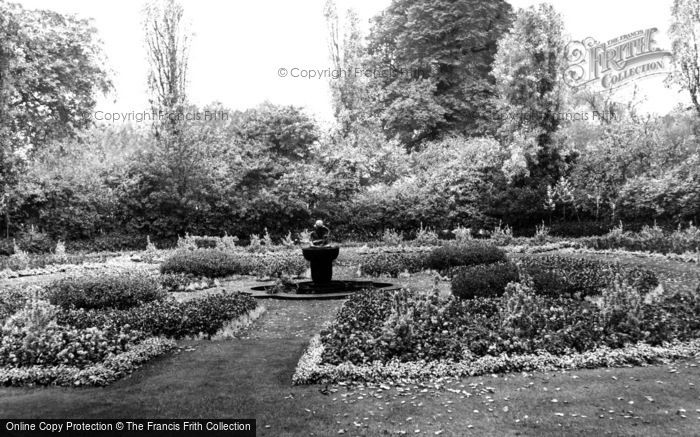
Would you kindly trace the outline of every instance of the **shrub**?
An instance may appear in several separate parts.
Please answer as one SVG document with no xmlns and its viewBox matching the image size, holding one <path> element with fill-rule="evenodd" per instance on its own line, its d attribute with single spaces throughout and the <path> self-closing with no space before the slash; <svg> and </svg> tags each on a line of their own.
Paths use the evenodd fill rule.
<svg viewBox="0 0 700 437">
<path fill-rule="evenodd" d="M 0 290 L 0 323 L 22 308 L 30 298 L 30 295 L 23 289 L 14 288 L 10 289 Z"/>
<path fill-rule="evenodd" d="M 638 291 L 632 286 L 616 278 L 610 286 L 604 290 L 600 304 L 601 309 L 600 314 L 601 323 L 605 330 L 608 340 L 609 345 L 616 347 L 620 347 L 627 343 L 632 343 L 641 339 L 641 325 L 643 317 L 642 306 L 642 300 Z"/>
<path fill-rule="evenodd" d="M 203 276 L 212 278 L 229 276 L 240 272 L 239 258 L 229 253 L 217 250 L 205 249 L 197 249 L 193 250 L 178 250 L 163 262 L 160 269 L 162 274 L 175 273 L 189 274 L 196 276 Z"/>
<path fill-rule="evenodd" d="M 37 300 L 29 302 L 26 307 L 7 319 L 2 328 L 2 337 L 0 341 L 0 366 L 19 367 L 35 365 L 67 365 L 81 367 L 104 360 L 108 355 L 123 352 L 131 344 L 135 343 L 140 337 L 140 333 L 119 330 L 112 326 L 102 329 L 91 327 L 77 329 L 69 326 L 59 325 L 55 319 L 59 309 L 44 301 Z"/>
<path fill-rule="evenodd" d="M 169 274 L 161 274 L 159 278 L 160 283 L 163 288 L 168 291 L 177 291 L 184 290 L 191 282 L 193 278 L 192 276 L 180 273 L 176 274 L 167 273 Z"/>
<path fill-rule="evenodd" d="M 461 266 L 468 266 L 482 264 L 488 264 L 506 261 L 508 260 L 504 251 L 493 245 L 477 242 L 466 244 L 449 244 L 433 250 L 429 255 L 427 261 L 427 266 L 432 269 L 444 272 L 450 272 L 453 268 Z"/>
<path fill-rule="evenodd" d="M 37 231 L 32 227 L 28 231 L 20 233 L 17 237 L 17 246 L 23 251 L 33 254 L 43 254 L 52 253 L 56 243 L 46 234 Z M 18 253 L 16 249 L 14 253 Z"/>
<path fill-rule="evenodd" d="M 385 229 L 382 236 L 382 240 L 385 245 L 390 246 L 397 246 L 402 244 L 404 239 L 402 234 L 393 229 Z"/>
<path fill-rule="evenodd" d="M 470 242 L 473 238 L 470 228 L 465 228 L 460 225 L 451 232 L 455 235 L 455 240 L 460 243 L 465 243 Z"/>
<path fill-rule="evenodd" d="M 644 251 L 664 253 L 673 253 L 682 254 L 688 252 L 695 252 L 700 250 L 700 229 L 691 223 L 686 229 L 679 228 L 672 232 L 667 232 L 657 226 L 652 227 L 646 226 L 636 233 L 623 231 L 622 227 L 615 228 L 604 236 L 581 239 L 581 243 L 594 250 L 623 249 L 633 251 Z"/>
<path fill-rule="evenodd" d="M 510 244 L 513 240 L 513 232 L 511 227 L 506 224 L 503 228 L 500 221 L 498 225 L 491 234 L 490 239 L 494 244 L 501 246 Z"/>
<path fill-rule="evenodd" d="M 354 363 L 364 363 L 380 359 L 380 352 L 368 348 L 381 333 L 384 321 L 391 310 L 395 292 L 381 292 L 368 290 L 356 293 L 347 301 L 343 304 L 330 328 L 324 329 L 321 333 L 323 343 L 327 346 L 324 352 L 324 361 L 335 364 L 345 361 L 350 361 Z"/>
<path fill-rule="evenodd" d="M 420 228 L 416 234 L 416 236 L 413 242 L 414 245 L 423 246 L 433 246 L 438 244 L 439 240 L 438 235 L 435 231 L 430 228 L 424 228 L 421 223 Z"/>
<path fill-rule="evenodd" d="M 102 309 L 106 308 L 125 309 L 137 306 L 143 303 L 163 299 L 165 294 L 157 278 L 151 275 L 140 273 L 121 273 L 115 274 L 99 275 L 95 274 L 70 277 L 50 283 L 46 288 L 47 297 L 51 303 L 66 308 Z"/>
<path fill-rule="evenodd" d="M 684 290 L 663 294 L 654 301 L 643 306 L 643 327 L 646 336 L 645 341 L 655 345 L 677 339 L 683 341 L 700 337 L 700 319 L 698 315 L 700 311 L 700 285 L 695 291 Z"/>
<path fill-rule="evenodd" d="M 452 332 L 454 322 L 456 322 L 448 308 L 453 301 L 440 298 L 438 292 L 428 293 L 418 293 L 407 290 L 402 290 L 395 293 L 391 309 L 382 326 L 379 337 L 373 341 L 383 361 L 390 360 L 396 358 L 402 361 L 433 360 L 446 359 L 456 361 L 462 357 L 462 345 L 459 340 Z"/>
<path fill-rule="evenodd" d="M 287 251 L 262 254 L 231 253 L 210 249 L 199 249 L 191 251 L 178 251 L 166 260 L 161 266 L 161 273 L 185 274 L 200 277 L 217 278 L 235 274 L 264 276 L 299 275 L 306 270 L 307 264 L 302 255 L 294 251 Z"/>
<path fill-rule="evenodd" d="M 422 271 L 425 267 L 424 255 L 420 253 L 410 252 L 382 252 L 378 253 L 374 253 L 363 256 L 361 271 L 363 275 L 375 276 L 386 275 L 397 277 L 400 273 L 405 272 L 412 273 Z"/>
<path fill-rule="evenodd" d="M 498 263 L 458 268 L 452 278 L 451 285 L 452 294 L 456 297 L 463 299 L 472 299 L 476 297 L 498 297 L 503 294 L 508 283 L 518 281 L 519 277 L 517 265 L 509 262 L 500 262 Z"/>
<path fill-rule="evenodd" d="M 551 255 L 547 256 L 533 256 L 522 259 L 521 264 L 524 271 L 532 277 L 534 290 L 539 294 L 554 296 L 566 295 L 570 296 L 577 295 L 582 297 L 600 294 L 606 288 L 611 285 L 616 276 L 620 276 L 622 280 L 627 282 L 638 290 L 643 295 L 654 289 L 658 284 L 658 280 L 653 271 L 640 267 L 629 267 L 616 263 L 562 256 Z"/>
<path fill-rule="evenodd" d="M 90 310 L 80 309 L 65 311 L 59 315 L 59 322 L 81 328 L 93 326 L 124 326 L 128 325 L 132 328 L 156 336 L 161 335 L 177 339 L 188 336 L 196 336 L 202 334 L 211 336 L 217 333 L 226 323 L 239 317 L 256 308 L 257 302 L 250 296 L 238 293 L 220 293 L 208 295 L 204 297 L 181 302 L 171 299 L 151 302 L 140 306 L 124 310 L 111 309 L 103 310 Z"/>
</svg>

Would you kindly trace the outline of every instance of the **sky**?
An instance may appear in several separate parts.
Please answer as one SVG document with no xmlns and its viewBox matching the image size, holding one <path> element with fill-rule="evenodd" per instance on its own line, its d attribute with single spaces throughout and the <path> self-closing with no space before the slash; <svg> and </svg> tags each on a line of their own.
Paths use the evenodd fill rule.
<svg viewBox="0 0 700 437">
<path fill-rule="evenodd" d="M 278 104 L 291 104 L 304 107 L 319 119 L 329 119 L 331 113 L 328 83 L 325 79 L 290 77 L 291 71 L 325 69 L 329 67 L 326 40 L 326 26 L 323 16 L 323 0 L 266 0 L 244 1 L 216 0 L 182 0 L 194 35 L 191 49 L 189 98 L 194 104 L 202 105 L 217 101 L 232 109 L 246 109 L 267 101 Z M 147 65 L 141 26 L 142 1 L 46 0 L 14 0 L 29 9 L 48 9 L 92 19 L 102 41 L 115 87 L 112 94 L 101 99 L 96 109 L 107 112 L 139 112 L 148 110 L 146 87 Z M 667 32 L 670 21 L 671 0 L 593 0 L 585 1 L 559 0 L 552 3 L 562 15 L 567 32 L 574 40 L 590 37 L 603 41 L 641 29 L 655 27 L 659 29 L 656 40 L 659 47 L 669 49 Z M 643 111 L 664 114 L 679 102 L 687 104 L 689 99 L 677 90 L 665 88 L 662 77 L 658 76 L 638 81 Z M 369 30 L 369 19 L 387 6 L 391 0 L 338 0 L 339 11 L 352 7 L 359 13 L 364 28 Z M 541 3 L 530 0 L 510 0 L 515 9 Z M 618 92 L 623 101 L 631 90 L 627 87 Z M 279 77 L 280 68 L 287 68 L 288 77 Z"/>
</svg>

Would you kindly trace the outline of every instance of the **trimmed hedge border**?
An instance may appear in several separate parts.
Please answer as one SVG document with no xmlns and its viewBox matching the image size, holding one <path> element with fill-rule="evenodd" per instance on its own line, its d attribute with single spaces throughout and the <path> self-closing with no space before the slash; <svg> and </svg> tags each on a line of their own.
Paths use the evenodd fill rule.
<svg viewBox="0 0 700 437">
<path fill-rule="evenodd" d="M 34 366 L 15 368 L 0 368 L 0 385 L 9 386 L 55 385 L 62 386 L 105 386 L 133 372 L 144 363 L 175 348 L 175 341 L 159 337 L 151 337 L 133 346 L 128 350 L 120 354 L 108 356 L 104 361 L 81 369 L 76 367 L 63 365 L 55 366 Z"/>
<path fill-rule="evenodd" d="M 396 360 L 385 364 L 378 362 L 366 365 L 357 365 L 347 362 L 338 365 L 322 364 L 321 359 L 324 348 L 318 334 L 311 339 L 307 349 L 300 359 L 292 379 L 293 385 L 301 385 L 347 381 L 367 383 L 377 383 L 397 381 L 406 382 L 416 382 L 448 377 L 465 377 L 499 373 L 588 369 L 606 367 L 640 366 L 665 362 L 669 360 L 694 357 L 700 353 L 700 339 L 684 342 L 674 342 L 660 347 L 656 347 L 641 343 L 617 349 L 602 347 L 588 352 L 571 354 L 566 356 L 557 356 L 547 353 L 520 355 L 487 356 L 470 361 L 458 362 L 442 361 L 431 361 L 401 362 Z"/>
</svg>

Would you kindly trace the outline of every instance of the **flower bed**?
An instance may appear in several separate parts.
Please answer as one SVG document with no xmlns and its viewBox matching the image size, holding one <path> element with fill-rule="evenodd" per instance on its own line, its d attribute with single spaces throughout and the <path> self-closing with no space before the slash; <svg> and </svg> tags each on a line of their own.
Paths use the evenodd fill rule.
<svg viewBox="0 0 700 437">
<path fill-rule="evenodd" d="M 225 293 L 179 302 L 164 292 L 157 276 L 145 274 L 130 274 L 68 278 L 51 284 L 44 289 L 0 290 L 0 384 L 11 385 L 37 384 L 80 385 L 105 385 L 134 370 L 139 364 L 172 348 L 176 339 L 185 337 L 228 338 L 247 325 L 264 311 L 252 297 L 238 293 L 232 294 Z"/>
<path fill-rule="evenodd" d="M 256 275 L 262 277 L 272 277 L 284 275 L 298 276 L 304 272 L 308 266 L 300 251 L 273 252 L 262 254 L 256 254 L 233 252 L 227 252 L 215 249 L 199 249 L 195 250 L 178 250 L 161 265 L 161 273 L 186 274 L 211 278 L 219 278 L 236 274 L 245 275 Z"/>
<path fill-rule="evenodd" d="M 105 386 L 131 373 L 144 363 L 175 348 L 175 341 L 167 339 L 154 337 L 145 339 L 139 343 L 128 347 L 126 351 L 118 354 L 108 356 L 102 361 L 83 368 L 67 365 L 46 366 L 36 365 L 21 367 L 0 367 L 0 385 L 7 386 L 46 385 L 75 386 Z"/>
<path fill-rule="evenodd" d="M 609 367 L 640 366 L 662 363 L 677 359 L 691 358 L 700 354 L 700 340 L 670 343 L 659 346 L 652 346 L 642 343 L 617 349 L 602 347 L 591 351 L 563 356 L 557 356 L 544 352 L 535 354 L 487 356 L 470 361 L 457 362 L 444 360 L 403 362 L 396 360 L 385 363 L 380 361 L 358 365 L 348 362 L 336 365 L 322 363 L 324 347 L 319 336 L 314 336 L 307 349 L 299 361 L 292 379 L 294 385 L 312 384 L 324 384 L 351 381 L 365 383 L 378 383 L 390 381 L 413 382 L 441 378 L 477 376 L 509 372 L 569 370 Z"/>
<path fill-rule="evenodd" d="M 127 310 L 111 309 L 95 310 L 73 309 L 62 312 L 58 316 L 61 323 L 77 327 L 103 326 L 114 325 L 121 326 L 128 325 L 132 328 L 156 336 L 164 336 L 177 339 L 185 337 L 213 336 L 229 322 L 245 315 L 257 307 L 257 301 L 250 296 L 238 293 L 220 293 L 181 302 L 171 299 L 167 299 L 151 302 Z"/>
<path fill-rule="evenodd" d="M 369 291 L 356 294 L 341 307 L 335 320 L 312 344 L 300 362 L 295 377 L 295 383 L 328 382 L 346 378 L 373 381 L 389 378 L 428 378 L 436 376 L 460 376 L 507 371 L 649 364 L 663 359 L 690 356 L 700 352 L 700 290 L 668 293 L 645 300 L 637 288 L 617 276 L 593 302 L 578 295 L 557 296 L 535 293 L 528 279 L 523 283 L 509 283 L 503 296 L 495 298 L 475 297 L 469 300 L 440 296 L 438 292 L 426 293 L 404 290 L 379 292 Z"/>
</svg>

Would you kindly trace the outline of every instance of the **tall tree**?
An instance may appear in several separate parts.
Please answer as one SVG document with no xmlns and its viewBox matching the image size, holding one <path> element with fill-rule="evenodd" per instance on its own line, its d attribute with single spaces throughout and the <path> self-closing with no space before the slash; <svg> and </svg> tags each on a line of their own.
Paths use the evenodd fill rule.
<svg viewBox="0 0 700 437">
<path fill-rule="evenodd" d="M 700 116 L 700 3 L 696 0 L 674 0 L 672 11 L 673 22 L 670 28 L 670 35 L 672 42 L 672 48 L 674 56 L 674 71 L 669 78 L 671 83 L 679 84 L 683 89 L 687 91 L 696 111 Z"/>
<path fill-rule="evenodd" d="M 3 128 L 11 132 L 16 142 L 37 148 L 48 142 L 73 136 L 77 131 L 91 124 L 91 118 L 84 115 L 95 107 L 97 92 L 107 92 L 111 87 L 96 30 L 89 21 L 44 10 L 25 10 L 17 5 L 0 0 L 0 122 Z"/>
<path fill-rule="evenodd" d="M 151 0 L 145 5 L 144 16 L 145 38 L 150 69 L 148 79 L 148 84 L 151 95 L 151 104 L 154 111 L 163 111 L 166 115 L 166 129 L 173 130 L 177 129 L 178 121 L 182 114 L 187 101 L 187 80 L 190 44 L 192 34 L 185 19 L 184 8 L 178 0 Z M 157 136 L 161 132 L 156 128 Z"/>
<path fill-rule="evenodd" d="M 12 188 L 17 182 L 22 165 L 33 152 L 42 148 L 48 143 L 72 137 L 92 123 L 92 118 L 86 115 L 92 112 L 96 104 L 96 95 L 100 92 L 107 92 L 111 87 L 96 30 L 89 21 L 44 10 L 26 10 L 15 4 L 0 0 L 0 210 L 5 216 L 5 231 L 9 233 L 9 214 L 13 201 Z"/>
<path fill-rule="evenodd" d="M 334 115 L 339 125 L 340 135 L 346 135 L 351 131 L 361 118 L 366 89 L 361 69 L 364 50 L 362 43 L 362 36 L 359 26 L 359 15 L 352 9 L 348 9 L 342 18 L 339 14 L 335 0 L 327 0 L 324 9 L 324 15 L 327 24 L 329 57 L 331 61 L 334 73 L 329 82 L 331 93 Z"/>
<path fill-rule="evenodd" d="M 511 18 L 511 6 L 504 0 L 481 1 L 475 0 L 393 0 L 390 6 L 376 18 L 369 38 L 368 53 L 374 107 L 389 138 L 396 136 L 410 149 L 423 141 L 449 132 L 467 134 L 483 133 L 483 128 L 489 118 L 488 103 L 493 94 L 493 79 L 489 74 L 499 38 L 509 27 Z"/>
<path fill-rule="evenodd" d="M 552 182 L 559 178 L 561 158 L 554 140 L 554 134 L 560 126 L 560 113 L 564 105 L 566 94 L 566 86 L 562 80 L 565 63 L 565 45 L 563 20 L 551 5 L 542 4 L 519 10 L 511 30 L 499 41 L 493 69 L 493 74 L 496 79 L 499 99 L 503 109 L 501 116 L 505 119 L 504 127 L 501 132 L 506 138 L 510 137 L 512 144 L 523 143 L 523 137 L 532 147 L 518 148 L 517 153 L 524 153 L 531 176 L 552 178 Z"/>
</svg>

